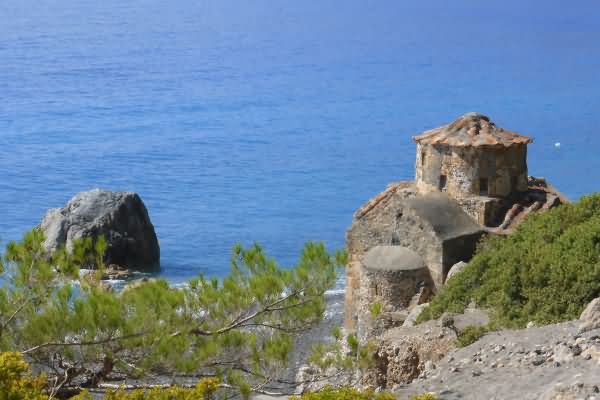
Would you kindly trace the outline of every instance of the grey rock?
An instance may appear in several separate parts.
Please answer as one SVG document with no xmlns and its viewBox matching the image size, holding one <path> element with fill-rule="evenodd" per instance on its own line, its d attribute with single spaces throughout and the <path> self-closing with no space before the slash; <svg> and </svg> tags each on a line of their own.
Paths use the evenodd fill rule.
<svg viewBox="0 0 600 400">
<path fill-rule="evenodd" d="M 439 322 L 441 327 L 450 328 L 454 328 L 454 319 L 455 315 L 450 313 L 444 313 L 440 318 L 440 322 Z"/>
<path fill-rule="evenodd" d="M 437 371 L 437 363 L 451 350 L 456 346 L 456 335 L 450 330 L 440 327 L 437 321 L 428 321 L 413 327 L 397 327 L 389 330 L 372 342 L 375 347 L 373 353 L 373 364 L 366 369 L 361 379 L 361 385 L 373 387 L 384 387 L 388 389 L 397 385 L 409 383 L 419 377 L 433 379 L 433 370 Z M 440 336 L 441 331 L 445 333 L 441 339 L 434 339 Z"/>
<path fill-rule="evenodd" d="M 493 353 L 498 353 L 506 348 L 505 347 L 504 345 L 496 345 L 493 350 L 495 352 Z"/>
<path fill-rule="evenodd" d="M 454 325 L 459 332 L 463 331 L 468 327 L 481 327 L 485 326 L 489 324 L 490 320 L 488 313 L 484 310 L 479 309 L 475 308 L 466 308 L 463 314 L 459 314 L 454 316 Z"/>
<path fill-rule="evenodd" d="M 592 300 L 581 314 L 580 318 L 579 333 L 581 333 L 595 329 L 600 328 L 600 298 L 595 298 L 597 299 Z"/>
<path fill-rule="evenodd" d="M 546 358 L 542 356 L 536 356 L 531 360 L 531 364 L 535 366 L 538 366 L 546 362 Z"/>
<path fill-rule="evenodd" d="M 452 266 L 449 271 L 446 278 L 446 282 L 452 277 L 461 272 L 468 264 L 464 261 L 460 261 Z"/>
<path fill-rule="evenodd" d="M 131 279 L 134 275 L 130 270 L 124 269 L 117 265 L 111 264 L 103 271 L 102 278 L 104 280 L 126 280 Z"/>
<path fill-rule="evenodd" d="M 553 357 L 554 361 L 558 362 L 562 364 L 571 362 L 572 361 L 574 356 L 571 350 L 568 346 L 564 344 L 560 344 L 554 348 L 554 353 Z"/>
<path fill-rule="evenodd" d="M 108 264 L 114 264 L 125 268 L 142 271 L 153 271 L 159 269 L 160 257 L 160 252 L 158 240 L 146 208 L 140 197 L 136 193 L 126 192 L 112 192 L 104 190 L 97 189 L 77 194 L 62 208 L 49 210 L 40 225 L 45 235 L 46 239 L 44 244 L 46 251 L 51 252 L 63 245 L 71 251 L 74 239 L 89 237 L 96 238 L 103 235 L 106 240 L 107 246 L 104 262 Z"/>
<path fill-rule="evenodd" d="M 430 303 L 423 303 L 425 304 L 420 304 L 415 306 L 410 312 L 404 322 L 402 326 L 405 327 L 411 327 L 415 325 L 417 319 L 421 313 L 429 304 Z"/>
</svg>

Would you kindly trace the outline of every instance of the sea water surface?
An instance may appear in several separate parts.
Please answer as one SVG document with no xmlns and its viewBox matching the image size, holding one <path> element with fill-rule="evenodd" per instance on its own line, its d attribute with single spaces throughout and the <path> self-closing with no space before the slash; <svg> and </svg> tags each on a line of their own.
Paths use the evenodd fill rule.
<svg viewBox="0 0 600 400">
<path fill-rule="evenodd" d="M 284 265 L 292 265 L 306 240 L 324 241 L 330 249 L 341 248 L 354 210 L 393 181 L 413 178 L 414 146 L 410 136 L 451 121 L 468 110 L 486 113 L 501 126 L 536 138 L 529 152 L 529 173 L 546 177 L 572 199 L 600 189 L 600 6 L 597 0 L 501 0 L 312 1 L 152 0 L 1 0 L 0 7 L 0 234 L 2 245 L 39 223 L 48 208 L 63 206 L 75 193 L 97 187 L 138 192 L 146 203 L 161 243 L 162 275 L 176 283 L 202 272 L 223 277 L 229 267 L 229 253 L 233 244 L 259 242 Z"/>
</svg>

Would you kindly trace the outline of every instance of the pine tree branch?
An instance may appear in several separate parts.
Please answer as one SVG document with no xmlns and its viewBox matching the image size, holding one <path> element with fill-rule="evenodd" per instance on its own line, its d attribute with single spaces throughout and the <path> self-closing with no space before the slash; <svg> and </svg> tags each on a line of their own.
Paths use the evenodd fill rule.
<svg viewBox="0 0 600 400">
<path fill-rule="evenodd" d="M 249 323 L 242 326 L 245 327 L 264 327 L 270 329 L 275 330 L 286 333 L 292 334 L 296 334 L 301 333 L 305 331 L 310 327 L 308 326 L 302 326 L 294 328 L 287 328 L 280 325 L 274 325 L 263 323 Z"/>
<path fill-rule="evenodd" d="M 21 312 L 25 306 L 29 303 L 30 299 L 24 301 L 11 315 L 4 323 L 0 324 L 0 336 L 1 336 L 8 325 L 15 319 L 19 312 Z"/>
<path fill-rule="evenodd" d="M 130 339 L 142 337 L 148 334 L 148 332 L 139 332 L 141 333 L 136 333 L 122 336 L 106 338 L 101 340 L 81 342 L 47 342 L 33 347 L 28 349 L 21 352 L 23 354 L 28 354 L 39 350 L 44 348 L 51 347 L 83 346 L 90 346 L 110 343 Z"/>
<path fill-rule="evenodd" d="M 213 331 L 207 331 L 195 328 L 190 331 L 191 334 L 199 336 L 212 336 L 226 333 L 234 329 L 255 326 L 261 326 L 290 333 L 298 333 L 302 331 L 302 328 L 292 329 L 279 326 L 260 323 L 246 323 L 258 317 L 269 312 L 283 311 L 304 305 L 315 299 L 306 300 L 286 306 L 276 307 L 284 302 L 300 294 L 303 290 L 297 290 L 275 301 L 244 318 L 223 328 Z M 47 342 L 22 351 L 21 354 L 28 354 L 49 347 L 84 346 L 90 346 L 111 343 L 146 336 L 150 332 L 141 332 L 122 336 L 113 336 L 100 340 L 81 342 Z M 178 331 L 169 335 L 172 337 L 180 336 L 184 332 Z"/>
<path fill-rule="evenodd" d="M 235 320 L 227 326 L 217 330 L 211 331 L 203 330 L 196 328 L 190 331 L 191 334 L 199 336 L 212 336 L 226 333 L 232 330 L 249 326 L 255 325 L 257 324 L 248 324 L 246 323 L 260 316 L 271 312 L 284 311 L 307 304 L 314 300 L 316 296 L 314 296 L 310 299 L 306 299 L 297 303 L 284 306 L 279 306 L 279 305 L 292 298 L 299 295 L 304 290 L 297 290 L 289 294 L 245 317 L 237 321 Z M 173 337 L 181 335 L 181 332 L 176 332 L 172 334 Z"/>
</svg>

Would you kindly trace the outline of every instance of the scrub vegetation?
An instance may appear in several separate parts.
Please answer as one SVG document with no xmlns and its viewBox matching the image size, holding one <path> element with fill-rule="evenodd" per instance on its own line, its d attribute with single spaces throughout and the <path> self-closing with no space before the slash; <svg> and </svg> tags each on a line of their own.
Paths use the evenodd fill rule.
<svg viewBox="0 0 600 400">
<path fill-rule="evenodd" d="M 524 327 L 530 320 L 539 325 L 553 323 L 577 318 L 589 302 L 600 295 L 600 193 L 583 197 L 576 203 L 563 205 L 544 213 L 534 214 L 521 224 L 511 236 L 491 236 L 482 243 L 476 255 L 462 272 L 453 277 L 432 301 L 419 317 L 419 321 L 440 317 L 445 312 L 462 312 L 472 300 L 479 307 L 489 309 L 493 315 L 491 327 Z"/>
</svg>

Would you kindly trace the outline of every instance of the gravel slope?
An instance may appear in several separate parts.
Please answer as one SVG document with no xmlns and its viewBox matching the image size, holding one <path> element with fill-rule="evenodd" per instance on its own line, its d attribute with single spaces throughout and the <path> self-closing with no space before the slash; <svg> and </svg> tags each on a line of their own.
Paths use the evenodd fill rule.
<svg viewBox="0 0 600 400">
<path fill-rule="evenodd" d="M 412 383 L 399 387 L 396 391 L 400 399 L 407 398 L 411 395 L 426 392 L 434 392 L 439 400 L 470 399 L 498 400 L 503 399 L 517 400 L 524 399 L 562 400 L 571 399 L 600 399 L 600 330 L 593 330 L 580 335 L 577 333 L 578 321 L 512 331 L 503 331 L 490 333 L 471 345 L 451 352 L 433 369 L 426 371 Z"/>
</svg>

